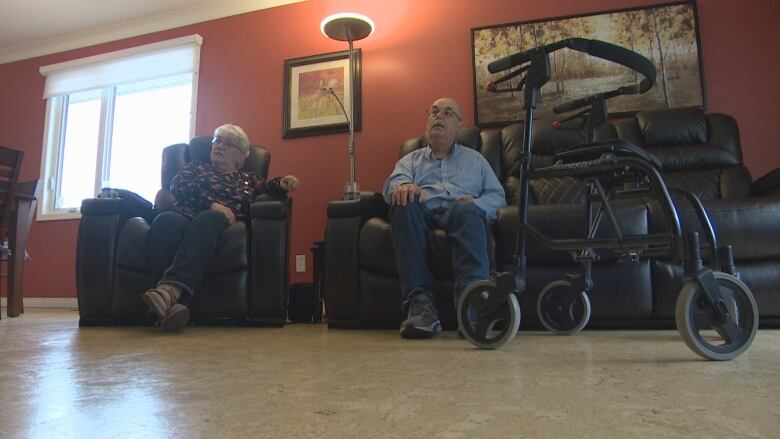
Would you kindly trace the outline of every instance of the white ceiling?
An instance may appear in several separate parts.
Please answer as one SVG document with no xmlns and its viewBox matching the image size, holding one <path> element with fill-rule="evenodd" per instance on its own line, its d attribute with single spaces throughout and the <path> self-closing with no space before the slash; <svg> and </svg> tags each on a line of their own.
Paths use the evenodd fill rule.
<svg viewBox="0 0 780 439">
<path fill-rule="evenodd" d="M 257 10 L 298 2 L 306 0 L 0 0 L 0 64 L 148 33 Z"/>
</svg>

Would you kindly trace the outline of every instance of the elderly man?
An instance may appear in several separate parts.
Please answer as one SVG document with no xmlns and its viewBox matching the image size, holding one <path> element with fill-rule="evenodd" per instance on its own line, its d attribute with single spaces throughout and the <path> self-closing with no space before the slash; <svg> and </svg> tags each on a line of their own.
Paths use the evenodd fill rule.
<svg viewBox="0 0 780 439">
<path fill-rule="evenodd" d="M 432 228 L 445 229 L 451 246 L 453 270 L 455 275 L 454 296 L 456 304 L 460 294 L 470 283 L 489 278 L 489 261 L 485 220 L 496 218 L 498 208 L 506 205 L 504 191 L 487 161 L 479 152 L 455 143 L 462 125 L 461 109 L 452 98 L 439 98 L 429 108 L 426 129 L 427 146 L 406 155 L 399 160 L 384 186 L 384 197 L 391 206 L 392 237 L 402 290 L 402 307 L 408 313 L 401 325 L 400 332 L 402 338 L 427 338 L 439 334 L 441 327 L 433 296 L 433 278 L 426 260 L 426 248 Z"/>
<path fill-rule="evenodd" d="M 291 175 L 267 181 L 257 174 L 240 170 L 250 153 L 250 142 L 244 131 L 238 126 L 229 124 L 218 127 L 214 133 L 209 163 L 188 163 L 172 181 L 170 189 L 176 200 L 172 211 L 163 212 L 155 218 L 150 229 L 148 251 L 153 287 L 143 294 L 143 300 L 158 318 L 158 324 L 166 331 L 179 331 L 189 322 L 189 311 L 186 305 L 202 279 L 208 261 L 216 250 L 219 237 L 230 224 L 248 217 L 250 203 L 259 195 L 265 193 L 280 196 L 299 187 L 299 180 Z"/>
</svg>

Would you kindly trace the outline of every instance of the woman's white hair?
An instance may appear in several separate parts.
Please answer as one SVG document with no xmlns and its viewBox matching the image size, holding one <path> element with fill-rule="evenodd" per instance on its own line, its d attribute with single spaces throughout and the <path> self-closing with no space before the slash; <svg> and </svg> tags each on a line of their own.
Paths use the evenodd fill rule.
<svg viewBox="0 0 780 439">
<path fill-rule="evenodd" d="M 231 124 L 225 124 L 216 128 L 214 132 L 214 137 L 219 136 L 234 144 L 247 156 L 249 152 L 250 142 L 248 137 L 242 128 L 239 126 Z"/>
</svg>

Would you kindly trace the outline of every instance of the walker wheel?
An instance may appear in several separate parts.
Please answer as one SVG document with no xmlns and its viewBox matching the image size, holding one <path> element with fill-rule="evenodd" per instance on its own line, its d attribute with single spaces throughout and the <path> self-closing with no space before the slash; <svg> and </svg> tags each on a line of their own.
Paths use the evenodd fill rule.
<svg viewBox="0 0 780 439">
<path fill-rule="evenodd" d="M 463 336 L 473 345 L 482 349 L 494 349 L 502 347 L 513 339 L 520 325 L 521 315 L 519 303 L 514 293 L 508 294 L 505 303 L 493 312 L 483 309 L 489 297 L 496 292 L 497 287 L 495 282 L 491 280 L 486 280 L 472 283 L 464 290 L 459 299 L 457 313 L 459 328 Z"/>
<path fill-rule="evenodd" d="M 575 296 L 569 291 L 572 287 L 570 282 L 565 280 L 559 280 L 550 283 L 540 292 L 537 303 L 537 312 L 542 325 L 551 332 L 562 335 L 569 335 L 581 331 L 588 323 L 591 313 L 591 306 L 588 296 L 584 291 Z"/>
<path fill-rule="evenodd" d="M 758 327 L 758 309 L 753 295 L 748 287 L 736 277 L 722 272 L 713 272 L 714 276 L 722 294 L 726 300 L 724 305 L 729 315 L 728 321 L 721 322 L 715 307 L 707 298 L 699 283 L 693 279 L 684 285 L 677 300 L 675 316 L 678 330 L 686 344 L 697 354 L 708 360 L 729 360 L 735 358 L 747 350 L 756 335 Z"/>
</svg>

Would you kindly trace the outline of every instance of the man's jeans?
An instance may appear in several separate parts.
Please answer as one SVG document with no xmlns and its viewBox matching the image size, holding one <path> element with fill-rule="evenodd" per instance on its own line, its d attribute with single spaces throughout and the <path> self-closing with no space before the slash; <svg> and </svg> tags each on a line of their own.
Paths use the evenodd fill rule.
<svg viewBox="0 0 780 439">
<path fill-rule="evenodd" d="M 209 260 L 215 252 L 220 236 L 230 224 L 223 213 L 207 210 L 197 214 L 192 220 L 176 212 L 164 212 L 154 219 L 148 237 L 148 257 L 151 273 L 151 281 L 153 285 L 164 283 L 175 285 L 183 289 L 183 294 L 179 302 L 187 303 L 200 283 Z"/>
<path fill-rule="evenodd" d="M 402 304 L 408 300 L 410 295 L 420 292 L 429 295 L 432 300 L 434 281 L 426 260 L 427 250 L 433 228 L 440 228 L 446 231 L 451 248 L 453 270 L 455 275 L 454 292 L 455 304 L 463 290 L 471 283 L 489 278 L 490 269 L 484 211 L 472 202 L 455 202 L 447 210 L 427 211 L 419 202 L 415 201 L 403 206 L 397 205 L 391 206 L 392 236 L 396 261 L 400 276 L 402 291 Z"/>
</svg>

